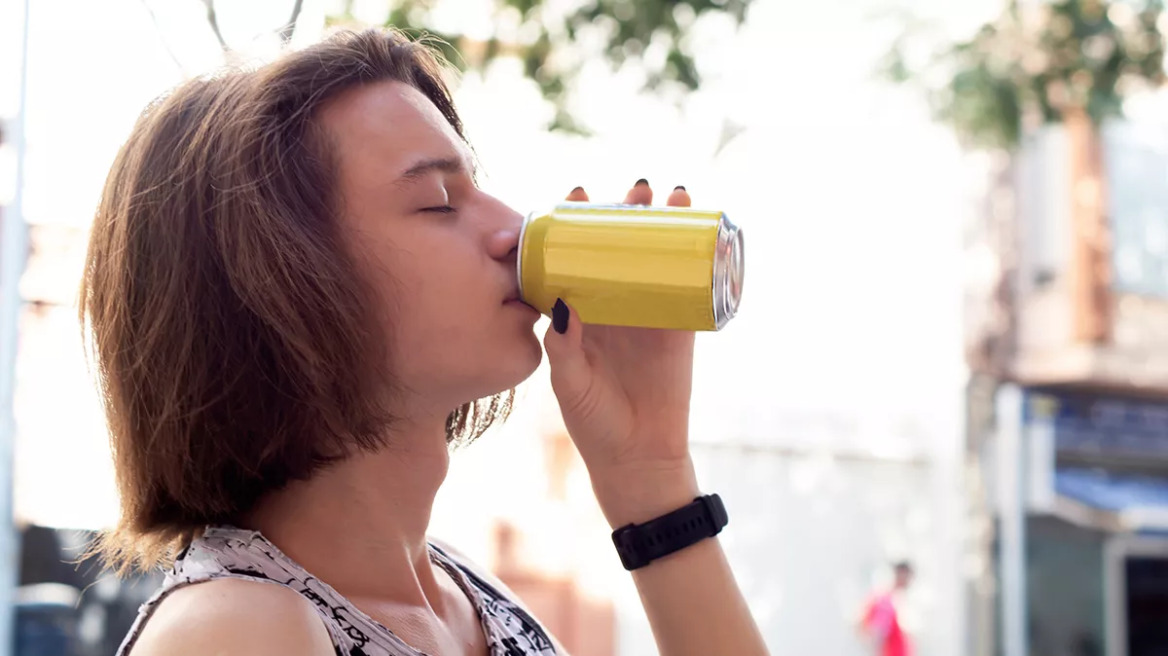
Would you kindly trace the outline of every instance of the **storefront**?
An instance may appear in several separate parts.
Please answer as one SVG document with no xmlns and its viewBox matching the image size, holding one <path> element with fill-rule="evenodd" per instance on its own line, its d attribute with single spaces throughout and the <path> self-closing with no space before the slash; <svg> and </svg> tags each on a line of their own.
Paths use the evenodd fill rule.
<svg viewBox="0 0 1168 656">
<path fill-rule="evenodd" d="M 993 478 L 999 525 L 996 553 L 1000 584 L 1001 638 L 1007 654 L 1098 656 L 1157 656 L 1168 651 L 1168 402 L 1045 389 L 1028 389 L 1006 386 L 999 392 Z"/>
</svg>

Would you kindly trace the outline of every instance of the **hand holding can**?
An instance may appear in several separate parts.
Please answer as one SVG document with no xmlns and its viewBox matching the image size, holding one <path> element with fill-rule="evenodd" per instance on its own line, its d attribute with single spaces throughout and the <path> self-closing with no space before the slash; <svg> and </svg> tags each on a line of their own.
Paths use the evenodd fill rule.
<svg viewBox="0 0 1168 656">
<path fill-rule="evenodd" d="M 613 526 L 647 519 L 690 502 L 698 492 L 688 445 L 689 406 L 693 371 L 694 326 L 681 326 L 676 317 L 685 316 L 687 322 L 705 321 L 705 313 L 673 314 L 670 322 L 674 330 L 596 324 L 595 318 L 620 320 L 620 316 L 606 315 L 604 304 L 595 305 L 591 321 L 576 303 L 621 301 L 607 306 L 622 312 L 635 311 L 627 295 L 581 294 L 598 280 L 611 280 L 601 267 L 585 275 L 572 276 L 553 271 L 562 281 L 551 285 L 551 294 L 561 290 L 577 300 L 525 296 L 525 301 L 546 312 L 555 307 L 553 324 L 544 339 L 551 368 L 551 381 L 567 429 L 588 468 L 599 504 Z M 640 183 L 629 192 L 621 211 L 630 210 L 629 203 L 651 203 L 649 185 Z M 689 200 L 687 192 L 675 190 L 669 203 L 683 211 Z M 712 302 L 707 298 L 709 321 L 702 326 L 714 326 Z M 592 233 L 594 226 L 581 220 L 582 231 Z M 692 232 L 694 244 L 709 239 Z M 587 200 L 580 189 L 570 199 Z M 615 260 L 626 260 L 628 254 L 618 250 Z M 567 241 L 578 245 L 582 238 L 575 236 Z M 630 315 L 639 322 L 645 315 Z M 598 249 L 606 253 L 605 242 Z"/>
</svg>

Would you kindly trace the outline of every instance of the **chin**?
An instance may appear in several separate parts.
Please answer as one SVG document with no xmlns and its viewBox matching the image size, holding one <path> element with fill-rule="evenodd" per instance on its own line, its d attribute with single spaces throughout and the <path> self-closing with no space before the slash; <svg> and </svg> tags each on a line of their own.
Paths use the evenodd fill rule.
<svg viewBox="0 0 1168 656">
<path fill-rule="evenodd" d="M 503 357 L 496 359 L 497 365 L 493 368 L 496 376 L 498 391 L 502 391 L 513 388 L 524 382 L 536 371 L 540 364 L 543 356 L 543 352 L 538 339 L 530 332 L 520 343 L 511 345 L 505 349 L 499 349 L 498 353 Z"/>
<path fill-rule="evenodd" d="M 466 391 L 471 399 L 483 398 L 515 388 L 529 378 L 538 368 L 544 355 L 539 340 L 532 331 L 518 339 L 512 338 L 504 344 L 497 344 L 495 348 L 483 347 L 494 355 L 489 361 L 480 361 L 478 375 L 472 377 L 481 385 Z"/>
<path fill-rule="evenodd" d="M 514 365 L 513 369 L 518 379 L 512 384 L 508 385 L 508 389 L 523 382 L 534 373 L 542 361 L 543 351 L 539 341 L 534 333 L 528 333 L 526 342 L 510 362 Z"/>
</svg>

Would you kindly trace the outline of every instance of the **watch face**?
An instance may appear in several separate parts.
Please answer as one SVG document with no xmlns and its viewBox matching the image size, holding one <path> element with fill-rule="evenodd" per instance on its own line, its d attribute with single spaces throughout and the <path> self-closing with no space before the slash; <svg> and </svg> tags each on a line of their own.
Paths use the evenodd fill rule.
<svg viewBox="0 0 1168 656">
<path fill-rule="evenodd" d="M 719 533 L 728 523 L 728 515 L 722 500 L 718 494 L 712 494 L 699 498 L 705 504 L 714 528 L 713 535 Z"/>
</svg>

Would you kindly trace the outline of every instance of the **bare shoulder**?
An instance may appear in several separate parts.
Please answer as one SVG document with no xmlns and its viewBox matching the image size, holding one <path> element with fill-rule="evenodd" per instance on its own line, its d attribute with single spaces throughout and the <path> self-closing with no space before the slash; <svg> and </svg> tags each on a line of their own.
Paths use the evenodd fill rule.
<svg viewBox="0 0 1168 656">
<path fill-rule="evenodd" d="M 130 656 L 190 656 L 210 654 L 260 656 L 332 656 L 335 652 L 324 624 L 309 602 L 294 591 L 280 586 L 239 579 L 220 579 L 186 586 L 168 595 L 154 611 L 134 646 Z"/>
<path fill-rule="evenodd" d="M 521 607 L 538 621 L 539 619 L 514 592 L 494 574 L 473 561 L 460 551 L 447 543 L 431 536 L 429 541 L 443 551 L 453 557 L 460 563 L 473 572 L 513 602 Z M 568 656 L 567 651 L 546 626 L 544 628 L 553 644 L 557 655 Z"/>
</svg>

